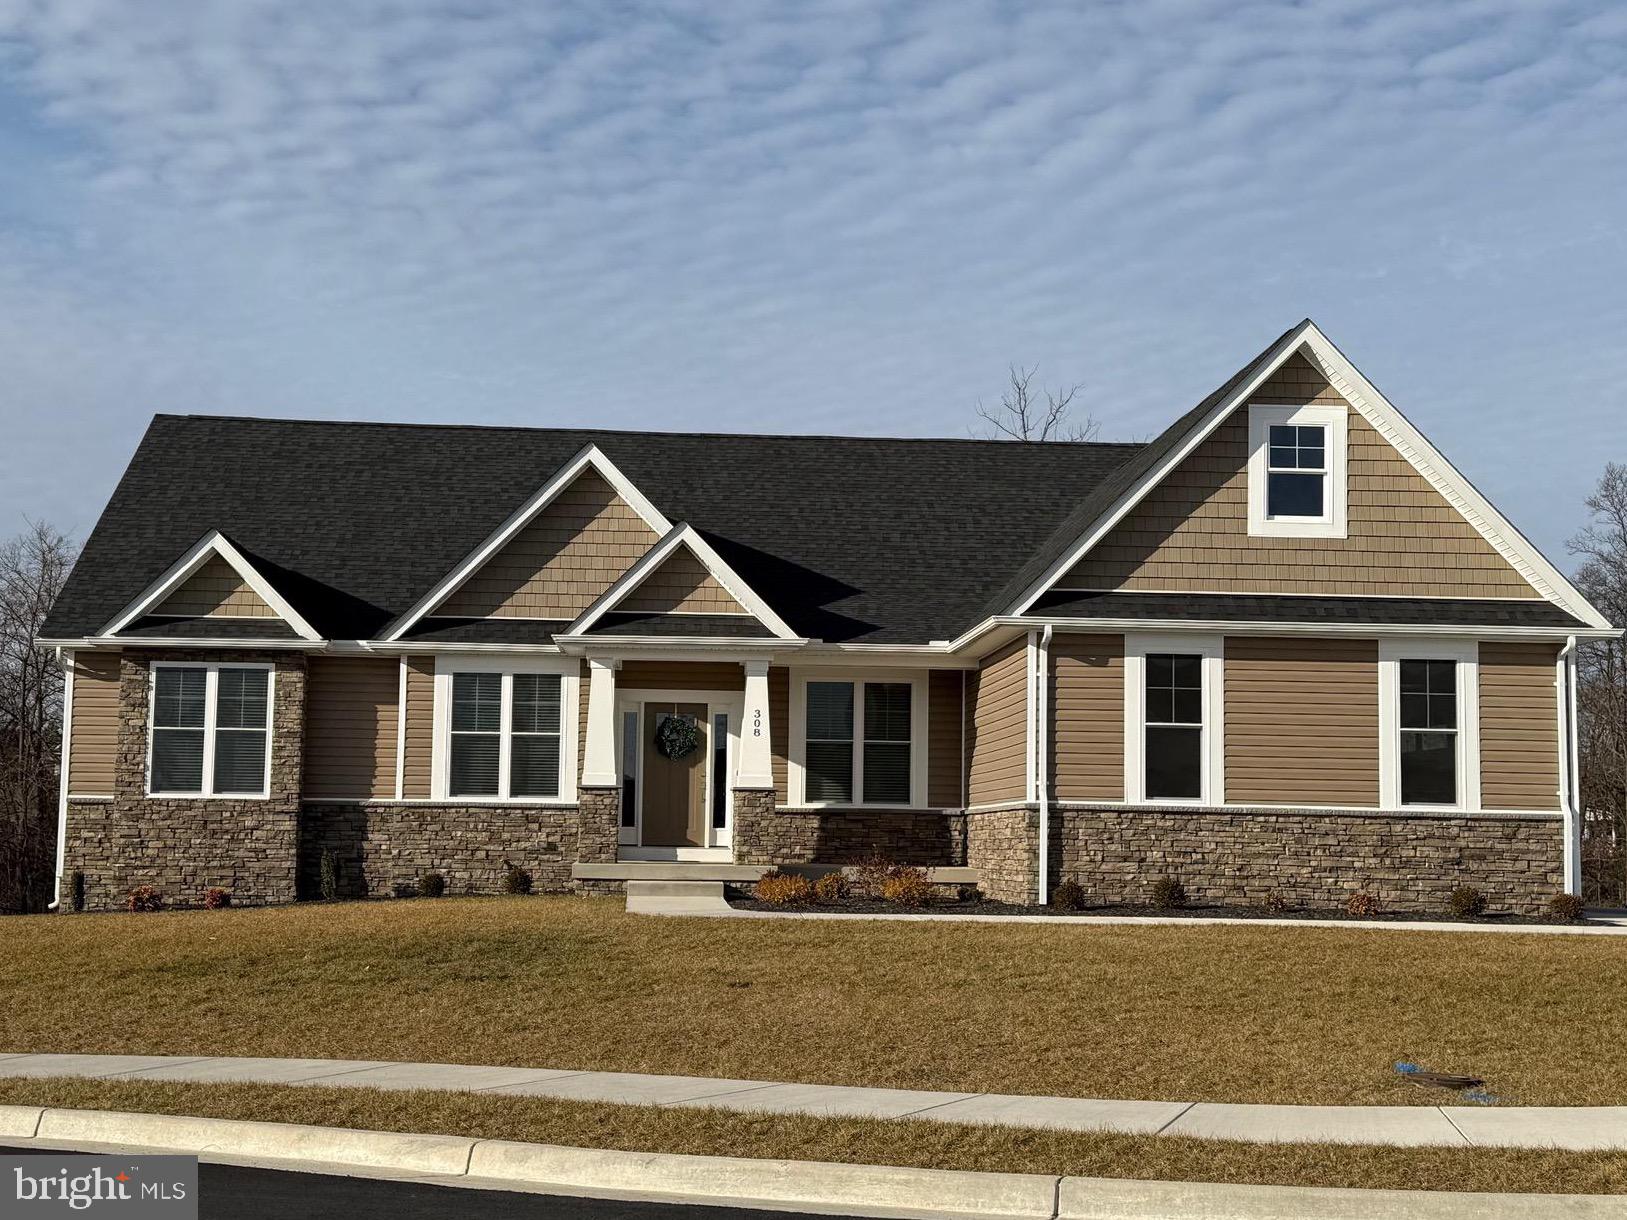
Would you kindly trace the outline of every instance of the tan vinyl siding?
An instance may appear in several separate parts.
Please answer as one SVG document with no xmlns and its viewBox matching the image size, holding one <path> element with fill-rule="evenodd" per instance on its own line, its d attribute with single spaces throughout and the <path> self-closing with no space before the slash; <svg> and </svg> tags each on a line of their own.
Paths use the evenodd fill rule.
<svg viewBox="0 0 1627 1220">
<path fill-rule="evenodd" d="M 1122 800 L 1124 796 L 1124 638 L 1120 635 L 1057 635 L 1051 640 L 1052 793 L 1057 800 Z"/>
<path fill-rule="evenodd" d="M 397 659 L 362 659 L 312 657 L 307 678 L 303 795 L 308 798 L 351 799 L 361 798 L 388 799 L 395 795 L 401 665 Z"/>
<path fill-rule="evenodd" d="M 747 612 L 718 582 L 692 553 L 680 546 L 612 607 L 615 611 L 650 613 L 742 614 Z"/>
<path fill-rule="evenodd" d="M 928 805 L 939 808 L 960 808 L 964 803 L 962 788 L 962 670 L 932 670 L 929 675 L 927 740 L 928 746 Z"/>
<path fill-rule="evenodd" d="M 742 691 L 744 687 L 744 668 L 738 662 L 692 662 L 626 661 L 617 674 L 617 686 L 622 689 L 717 691 Z"/>
<path fill-rule="evenodd" d="M 782 667 L 770 668 L 768 679 L 768 704 L 770 723 L 771 764 L 777 803 L 788 804 L 788 788 L 789 696 L 790 680 L 789 669 Z"/>
<path fill-rule="evenodd" d="M 225 559 L 216 554 L 210 558 L 151 612 L 156 615 L 192 617 L 234 617 L 277 618 L 277 614 L 239 575 Z"/>
<path fill-rule="evenodd" d="M 1225 800 L 1237 804 L 1344 806 L 1371 808 L 1379 804 L 1378 650 L 1377 641 L 1248 637 L 1228 637 L 1224 642 Z"/>
<path fill-rule="evenodd" d="M 1021 639 L 985 659 L 977 673 L 969 674 L 970 728 L 967 741 L 969 805 L 974 806 L 1026 798 L 1027 702 L 1027 658 L 1026 639 Z"/>
<path fill-rule="evenodd" d="M 1295 355 L 1248 401 L 1253 403 L 1346 405 L 1348 412 L 1348 538 L 1249 537 L 1247 492 L 1248 410 L 1241 406 L 1057 584 L 1069 588 L 1301 594 L 1535 598 L 1540 596 L 1418 472 L 1338 394 L 1303 356 Z"/>
<path fill-rule="evenodd" d="M 447 617 L 573 619 L 582 612 L 658 540 L 654 532 L 595 470 L 587 470 L 458 588 L 434 613 Z"/>
<path fill-rule="evenodd" d="M 113 792 L 119 729 L 120 656 L 116 653 L 80 652 L 75 655 L 73 666 L 72 716 L 70 728 L 68 788 L 70 795 L 112 796 Z"/>
<path fill-rule="evenodd" d="M 431 775 L 433 744 L 433 683 L 435 666 L 434 657 L 407 657 L 406 712 L 403 771 L 403 797 L 409 799 L 428 799 L 431 793 Z"/>
<path fill-rule="evenodd" d="M 1482 643 L 1479 648 L 1479 698 L 1482 807 L 1489 809 L 1558 809 L 1558 750 L 1556 672 L 1557 646 L 1548 644 Z"/>
</svg>

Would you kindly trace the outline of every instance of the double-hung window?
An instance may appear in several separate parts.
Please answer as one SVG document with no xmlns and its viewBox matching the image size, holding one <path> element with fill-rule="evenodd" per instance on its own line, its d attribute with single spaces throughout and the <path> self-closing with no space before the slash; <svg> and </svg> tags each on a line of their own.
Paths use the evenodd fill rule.
<svg viewBox="0 0 1627 1220">
<path fill-rule="evenodd" d="M 924 731 L 924 709 L 917 706 L 922 687 L 913 679 L 878 680 L 810 678 L 801 686 L 802 802 L 810 804 L 911 805 L 923 800 L 922 760 L 918 757 Z"/>
<path fill-rule="evenodd" d="M 1131 802 L 1219 803 L 1222 792 L 1222 765 L 1220 711 L 1222 639 L 1206 635 L 1129 635 L 1125 645 L 1125 757 L 1126 797 Z"/>
<path fill-rule="evenodd" d="M 445 700 L 441 795 L 448 799 L 525 800 L 555 800 L 565 796 L 569 762 L 566 723 L 569 718 L 565 675 L 558 672 L 511 671 L 450 662 L 439 675 Z"/>
<path fill-rule="evenodd" d="M 1383 641 L 1380 653 L 1381 801 L 1385 807 L 1432 806 L 1473 809 L 1479 807 L 1478 688 L 1478 648 L 1472 644 Z"/>
<path fill-rule="evenodd" d="M 269 788 L 271 669 L 264 665 L 207 665 L 155 663 L 151 669 L 152 695 L 148 789 L 151 795 L 242 797 L 265 797 Z"/>
<path fill-rule="evenodd" d="M 1345 537 L 1348 494 L 1346 483 L 1347 412 L 1343 407 L 1253 405 L 1248 408 L 1249 434 L 1248 485 L 1249 533 L 1253 536 Z"/>
</svg>

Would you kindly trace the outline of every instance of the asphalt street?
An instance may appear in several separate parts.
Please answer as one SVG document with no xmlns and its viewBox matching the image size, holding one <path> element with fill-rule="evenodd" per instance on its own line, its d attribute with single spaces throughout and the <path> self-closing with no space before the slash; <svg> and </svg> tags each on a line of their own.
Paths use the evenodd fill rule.
<svg viewBox="0 0 1627 1220">
<path fill-rule="evenodd" d="M 200 1167 L 200 1217 L 204 1220 L 434 1220 L 450 1217 L 477 1217 L 481 1220 L 771 1220 L 805 1213 L 644 1202 L 629 1202 L 472 1189 L 204 1163 Z M 42 1153 L 50 1150 L 4 1147 L 0 1155 Z"/>
</svg>

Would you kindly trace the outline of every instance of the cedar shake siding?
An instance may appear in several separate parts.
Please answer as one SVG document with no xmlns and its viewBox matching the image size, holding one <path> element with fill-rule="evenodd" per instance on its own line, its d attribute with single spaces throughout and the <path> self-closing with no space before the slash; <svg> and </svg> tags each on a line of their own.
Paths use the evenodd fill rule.
<svg viewBox="0 0 1627 1220">
<path fill-rule="evenodd" d="M 277 618 L 277 614 L 238 574 L 224 558 L 214 554 L 150 613 L 156 616 Z"/>
<path fill-rule="evenodd" d="M 929 674 L 927 739 L 928 745 L 928 804 L 937 808 L 961 808 L 965 803 L 963 793 L 962 690 L 965 679 L 962 671 L 934 670 Z"/>
<path fill-rule="evenodd" d="M 1248 532 L 1248 408 L 1241 406 L 1057 583 L 1059 588 L 1476 598 L 1536 598 L 1541 596 L 1411 464 L 1336 392 L 1304 357 L 1296 354 L 1248 403 L 1345 405 L 1348 413 L 1348 538 L 1251 537 Z"/>
<path fill-rule="evenodd" d="M 1491 810 L 1550 810 L 1559 808 L 1558 750 L 1556 670 L 1557 645 L 1535 643 L 1482 643 L 1479 648 L 1479 699 L 1482 807 Z"/>
<path fill-rule="evenodd" d="M 1004 801 L 1026 799 L 1027 699 L 1027 640 L 1020 639 L 985 658 L 977 672 L 968 674 L 968 806 L 973 807 Z"/>
<path fill-rule="evenodd" d="M 614 605 L 619 612 L 707 614 L 746 614 L 744 608 L 718 582 L 690 551 L 680 548 L 671 554 Z"/>
<path fill-rule="evenodd" d="M 1226 800 L 1233 804 L 1376 808 L 1379 802 L 1378 649 L 1374 640 L 1227 637 L 1224 643 L 1224 769 Z"/>
<path fill-rule="evenodd" d="M 111 796 L 114 790 L 119 731 L 119 685 L 120 659 L 118 653 L 80 652 L 74 656 L 68 790 L 71 795 Z"/>
<path fill-rule="evenodd" d="M 587 469 L 438 607 L 435 614 L 446 617 L 572 620 L 578 616 L 658 540 L 653 530 L 624 502 L 598 473 Z"/>
<path fill-rule="evenodd" d="M 406 722 L 403 736 L 402 797 L 406 799 L 428 799 L 431 792 L 431 782 L 433 727 L 433 694 L 435 662 L 433 657 L 406 657 Z"/>
<path fill-rule="evenodd" d="M 1125 710 L 1123 637 L 1118 635 L 1057 635 L 1051 641 L 1052 795 L 1060 801 L 1124 799 L 1124 726 Z"/>
<path fill-rule="evenodd" d="M 303 791 L 304 799 L 387 799 L 395 796 L 401 666 L 395 658 L 367 659 L 312 657 L 307 673 L 306 742 Z"/>
</svg>

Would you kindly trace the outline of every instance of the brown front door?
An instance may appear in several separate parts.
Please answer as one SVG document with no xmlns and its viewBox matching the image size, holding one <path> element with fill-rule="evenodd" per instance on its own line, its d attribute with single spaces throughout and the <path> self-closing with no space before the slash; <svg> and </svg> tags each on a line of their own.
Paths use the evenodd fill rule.
<svg viewBox="0 0 1627 1220">
<path fill-rule="evenodd" d="M 708 752 L 707 706 L 703 704 L 646 702 L 641 720 L 644 737 L 644 778 L 642 846 L 705 847 L 706 771 Z M 669 758 L 660 747 L 660 727 L 673 714 L 692 720 L 699 735 L 696 748 L 680 759 Z"/>
</svg>

